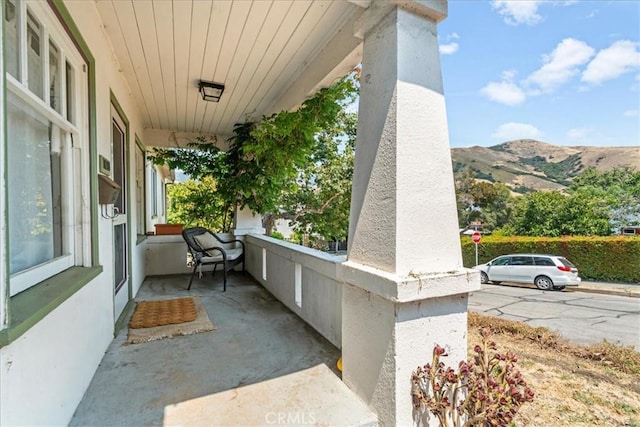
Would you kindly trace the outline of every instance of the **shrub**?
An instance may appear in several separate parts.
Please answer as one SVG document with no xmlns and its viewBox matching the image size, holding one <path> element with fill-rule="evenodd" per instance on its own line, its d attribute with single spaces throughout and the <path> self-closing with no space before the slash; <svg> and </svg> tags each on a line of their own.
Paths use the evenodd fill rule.
<svg viewBox="0 0 640 427">
<path fill-rule="evenodd" d="M 515 367 L 517 356 L 510 352 L 489 354 L 489 350 L 496 350 L 496 342 L 490 341 L 491 333 L 490 328 L 481 328 L 482 344 L 474 347 L 475 356 L 471 362 L 461 361 L 457 372 L 440 361 L 441 357 L 447 356 L 445 350 L 437 344 L 433 351 L 432 363 L 417 368 L 412 377 L 412 394 L 414 405 L 414 410 L 423 412 L 427 409 L 438 418 L 441 426 L 463 426 L 510 425 L 522 404 L 533 401 L 534 394 Z"/>
<path fill-rule="evenodd" d="M 285 240 L 285 239 L 283 234 L 277 231 L 272 231 L 270 235 L 270 237 L 281 240 Z"/>
<path fill-rule="evenodd" d="M 560 255 L 566 257 L 574 263 L 583 279 L 635 283 L 640 281 L 640 263 L 637 255 L 640 251 L 640 237 L 628 236 L 575 236 L 553 237 L 528 237 L 496 236 L 483 236 L 482 240 L 478 247 L 478 263 L 485 263 L 498 256 L 513 253 L 536 253 Z M 463 255 L 463 262 L 466 267 L 472 267 L 475 263 L 475 246 L 469 237 L 463 237 L 461 242 Z"/>
</svg>

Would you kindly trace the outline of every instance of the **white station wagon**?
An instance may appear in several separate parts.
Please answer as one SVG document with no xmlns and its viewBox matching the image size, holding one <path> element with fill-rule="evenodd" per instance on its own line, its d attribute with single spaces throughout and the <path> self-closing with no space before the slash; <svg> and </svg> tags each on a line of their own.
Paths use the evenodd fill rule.
<svg viewBox="0 0 640 427">
<path fill-rule="evenodd" d="M 496 284 L 503 282 L 512 282 L 534 284 L 541 290 L 561 290 L 568 286 L 578 286 L 581 281 L 576 266 L 564 257 L 552 255 L 532 254 L 512 254 L 498 257 L 487 263 L 475 266 L 474 268 L 481 271 L 481 283 L 485 284 L 490 281 Z"/>
</svg>

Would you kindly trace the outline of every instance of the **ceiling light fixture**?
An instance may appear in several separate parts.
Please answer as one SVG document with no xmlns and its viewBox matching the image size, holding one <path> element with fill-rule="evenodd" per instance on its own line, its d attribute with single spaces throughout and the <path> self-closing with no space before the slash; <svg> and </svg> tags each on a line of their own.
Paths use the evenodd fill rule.
<svg viewBox="0 0 640 427">
<path fill-rule="evenodd" d="M 215 102 L 219 102 L 221 96 L 225 88 L 224 84 L 206 81 L 200 80 L 199 85 L 199 90 L 202 96 L 203 100 L 208 101 Z"/>
</svg>

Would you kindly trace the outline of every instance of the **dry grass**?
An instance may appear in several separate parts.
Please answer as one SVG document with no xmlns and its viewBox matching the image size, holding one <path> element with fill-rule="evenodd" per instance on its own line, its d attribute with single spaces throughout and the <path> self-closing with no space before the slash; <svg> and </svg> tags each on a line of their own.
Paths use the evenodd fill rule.
<svg viewBox="0 0 640 427">
<path fill-rule="evenodd" d="M 469 352 L 480 339 L 478 329 L 485 326 L 491 328 L 499 352 L 511 351 L 518 355 L 518 366 L 527 382 L 536 394 L 534 401 L 523 406 L 515 419 L 516 426 L 640 426 L 640 354 L 631 347 L 621 347 L 606 342 L 591 346 L 574 345 L 562 339 L 556 334 L 545 328 L 536 328 L 520 323 L 469 312 Z"/>
</svg>

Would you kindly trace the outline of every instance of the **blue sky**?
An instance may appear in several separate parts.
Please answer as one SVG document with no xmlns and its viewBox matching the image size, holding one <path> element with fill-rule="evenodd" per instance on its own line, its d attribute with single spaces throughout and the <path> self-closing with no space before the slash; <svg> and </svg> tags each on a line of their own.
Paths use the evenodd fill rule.
<svg viewBox="0 0 640 427">
<path fill-rule="evenodd" d="M 611 1 L 576 0 L 551 1 L 449 0 L 449 17 L 439 25 L 438 30 L 451 145 L 455 147 L 488 146 L 519 138 L 532 138 L 558 145 L 640 146 L 640 1 L 615 0 Z"/>
</svg>

